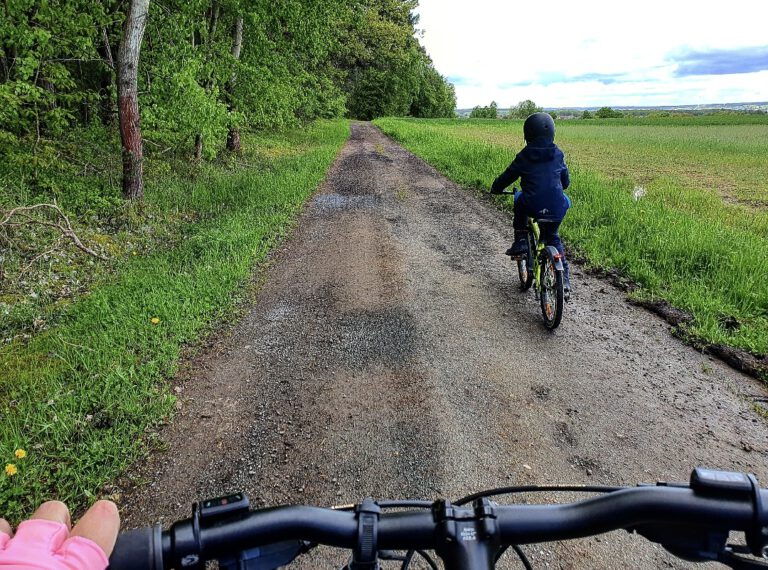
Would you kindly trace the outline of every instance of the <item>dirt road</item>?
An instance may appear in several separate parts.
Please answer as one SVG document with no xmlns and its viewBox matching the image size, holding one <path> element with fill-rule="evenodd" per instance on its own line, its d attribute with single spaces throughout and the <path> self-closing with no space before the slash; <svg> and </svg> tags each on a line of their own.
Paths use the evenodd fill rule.
<svg viewBox="0 0 768 570">
<path fill-rule="evenodd" d="M 178 418 L 160 434 L 168 447 L 136 471 L 137 488 L 123 492 L 122 511 L 129 527 L 187 516 L 192 500 L 242 489 L 259 505 L 292 502 L 330 504 L 354 502 L 368 495 L 380 498 L 454 498 L 479 489 L 506 484 L 568 482 L 622 484 L 660 480 L 686 480 L 692 467 L 700 465 L 754 472 L 768 484 L 768 426 L 753 409 L 753 398 L 766 396 L 761 384 L 679 343 L 660 319 L 626 303 L 617 289 L 574 268 L 575 294 L 560 328 L 552 334 L 543 328 L 533 293 L 519 293 L 510 261 L 503 255 L 512 234 L 509 218 L 450 182 L 368 124 L 357 124 L 321 190 L 307 207 L 294 234 L 278 252 L 253 305 L 243 320 L 187 366 L 177 389 L 182 405 Z M 599 538 L 527 549 L 536 562 L 556 567 L 645 568 L 685 566 L 662 550 L 624 532 Z"/>
</svg>

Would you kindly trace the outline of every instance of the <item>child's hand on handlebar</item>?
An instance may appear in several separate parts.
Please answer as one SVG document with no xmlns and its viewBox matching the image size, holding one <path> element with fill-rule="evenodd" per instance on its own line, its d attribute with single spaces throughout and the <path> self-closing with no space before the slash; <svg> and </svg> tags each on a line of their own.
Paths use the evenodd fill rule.
<svg viewBox="0 0 768 570">
<path fill-rule="evenodd" d="M 72 529 L 69 509 L 62 502 L 50 501 L 42 504 L 29 519 L 20 524 L 15 535 L 7 521 L 0 519 L 0 570 L 105 570 L 109 563 L 108 558 L 112 551 L 119 531 L 120 520 L 117 508 L 113 502 L 103 500 L 94 504 Z"/>
</svg>

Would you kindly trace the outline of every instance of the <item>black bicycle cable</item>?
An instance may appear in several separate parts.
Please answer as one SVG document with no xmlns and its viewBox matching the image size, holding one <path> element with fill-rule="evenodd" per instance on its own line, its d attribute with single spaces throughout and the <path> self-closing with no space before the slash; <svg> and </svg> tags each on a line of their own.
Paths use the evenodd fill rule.
<svg viewBox="0 0 768 570">
<path fill-rule="evenodd" d="M 437 564 L 431 556 L 426 552 L 422 550 L 417 550 L 416 553 L 420 555 L 428 564 L 432 570 L 440 570 Z"/>
<path fill-rule="evenodd" d="M 584 485 L 553 485 L 549 486 L 535 485 L 496 488 L 468 495 L 452 504 L 462 506 L 476 499 L 507 494 L 516 494 L 542 492 L 575 492 L 598 493 L 611 493 L 627 487 Z M 387 509 L 396 508 L 419 508 L 428 509 L 432 507 L 433 502 L 424 500 L 386 500 L 377 502 L 379 507 Z M 408 570 L 415 554 L 420 555 L 433 570 L 440 570 L 434 560 L 423 550 L 408 550 L 405 555 L 401 569 Z M 526 570 L 534 570 L 522 548 L 517 545 L 511 545 Z M 355 510 L 355 505 L 339 505 L 330 507 L 334 510 L 349 511 Z M 511 546 L 507 546 L 500 550 L 496 557 L 497 561 Z"/>
<path fill-rule="evenodd" d="M 475 499 L 495 496 L 507 494 L 515 494 L 541 492 L 574 492 L 597 493 L 611 493 L 628 488 L 626 487 L 586 485 L 553 485 L 549 486 L 535 485 L 522 486 L 503 487 L 475 493 L 467 496 L 457 501 L 453 502 L 453 505 L 462 506 L 475 500 Z"/>
<path fill-rule="evenodd" d="M 392 508 L 408 508 L 431 509 L 434 503 L 432 501 L 420 500 L 384 500 L 375 502 L 381 508 L 391 509 Z M 356 506 L 353 504 L 349 504 L 345 505 L 339 505 L 330 507 L 330 509 L 340 511 L 354 511 Z"/>
<path fill-rule="evenodd" d="M 599 493 L 610 493 L 626 488 L 621 487 L 586 485 L 553 485 L 549 486 L 537 485 L 530 485 L 526 486 L 518 486 L 498 488 L 471 494 L 453 503 L 456 505 L 461 506 L 473 501 L 476 499 L 507 494 L 516 494 L 540 492 L 576 492 Z M 519 545 L 511 545 L 526 570 L 534 570 L 525 553 Z M 505 546 L 496 555 L 496 562 L 508 550 L 509 546 Z"/>
<path fill-rule="evenodd" d="M 526 570 L 533 570 L 533 567 L 526 555 L 522 549 L 519 545 L 512 545 L 511 547 L 515 552 Z M 498 561 L 501 557 L 508 549 L 510 547 L 505 547 L 497 553 L 496 561 Z"/>
</svg>

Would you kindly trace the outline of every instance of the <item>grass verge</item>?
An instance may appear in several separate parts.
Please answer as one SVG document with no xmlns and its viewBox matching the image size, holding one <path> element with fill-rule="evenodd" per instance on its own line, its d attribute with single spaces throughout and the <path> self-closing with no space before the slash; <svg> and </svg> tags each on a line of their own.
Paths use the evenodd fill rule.
<svg viewBox="0 0 768 570">
<path fill-rule="evenodd" d="M 190 221 L 179 229 L 181 238 L 170 247 L 123 257 L 120 267 L 92 291 L 64 308 L 52 327 L 24 341 L 16 340 L 0 348 L 0 460 L 7 470 L 0 473 L 0 510 L 8 519 L 17 519 L 45 498 L 55 497 L 77 508 L 99 493 L 101 487 L 141 454 L 146 435 L 173 410 L 174 398 L 162 379 L 173 375 L 183 346 L 198 339 L 232 305 L 233 297 L 251 275 L 253 269 L 286 233 L 307 198 L 315 191 L 349 133 L 347 121 L 321 122 L 301 131 L 261 137 L 248 143 L 258 145 L 262 160 L 234 169 L 209 168 L 193 182 L 178 180 L 148 187 L 146 206 L 150 211 L 183 213 Z"/>
<path fill-rule="evenodd" d="M 594 267 L 616 269 L 639 285 L 634 295 L 647 299 L 660 298 L 694 315 L 692 322 L 686 326 L 686 334 L 699 341 L 736 347 L 763 359 L 768 352 L 768 258 L 763 253 L 768 247 L 768 214 L 765 210 L 726 202 L 716 193 L 683 178 L 660 176 L 648 181 L 641 199 L 635 196 L 636 181 L 625 175 L 616 177 L 584 167 L 572 169 L 572 185 L 568 192 L 575 202 L 561 230 L 568 244 L 577 248 Z M 500 140 L 493 133 L 505 130 L 519 139 L 520 124 L 489 120 L 486 127 L 477 121 L 443 121 L 380 119 L 375 122 L 384 131 L 458 183 L 486 191 L 494 178 L 507 166 L 523 143 L 509 144 L 507 136 Z M 580 163 L 579 157 L 565 154 L 571 165 Z M 597 132 L 609 126 L 595 124 L 597 138 L 606 138 Z M 479 129 L 488 132 L 483 138 L 471 133 Z M 642 143 L 636 143 L 636 152 L 643 153 Z M 694 163 L 699 155 L 692 151 L 689 156 Z M 564 126 L 559 132 L 566 141 L 567 134 Z M 705 146 L 713 144 L 708 138 L 700 143 Z M 749 129 L 755 125 L 745 124 L 740 128 Z M 608 145 L 602 152 L 611 152 Z"/>
</svg>

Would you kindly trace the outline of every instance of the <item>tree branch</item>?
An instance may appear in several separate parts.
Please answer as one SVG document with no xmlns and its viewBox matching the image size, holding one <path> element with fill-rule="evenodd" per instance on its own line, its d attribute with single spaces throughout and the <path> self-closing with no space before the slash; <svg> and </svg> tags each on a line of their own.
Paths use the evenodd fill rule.
<svg viewBox="0 0 768 570">
<path fill-rule="evenodd" d="M 107 258 L 85 245 L 80 239 L 74 230 L 69 219 L 60 208 L 55 204 L 42 203 L 29 206 L 23 206 L 14 208 L 4 213 L 0 214 L 0 228 L 24 225 L 35 225 L 52 228 L 58 230 L 63 238 L 67 238 L 73 245 L 85 253 L 106 262 Z M 44 219 L 35 218 L 29 213 L 45 209 L 52 211 L 56 216 L 58 221 L 51 221 Z M 13 221 L 13 218 L 21 218 L 24 222 L 19 222 Z M 32 261 L 34 262 L 42 256 L 38 256 Z"/>
</svg>

